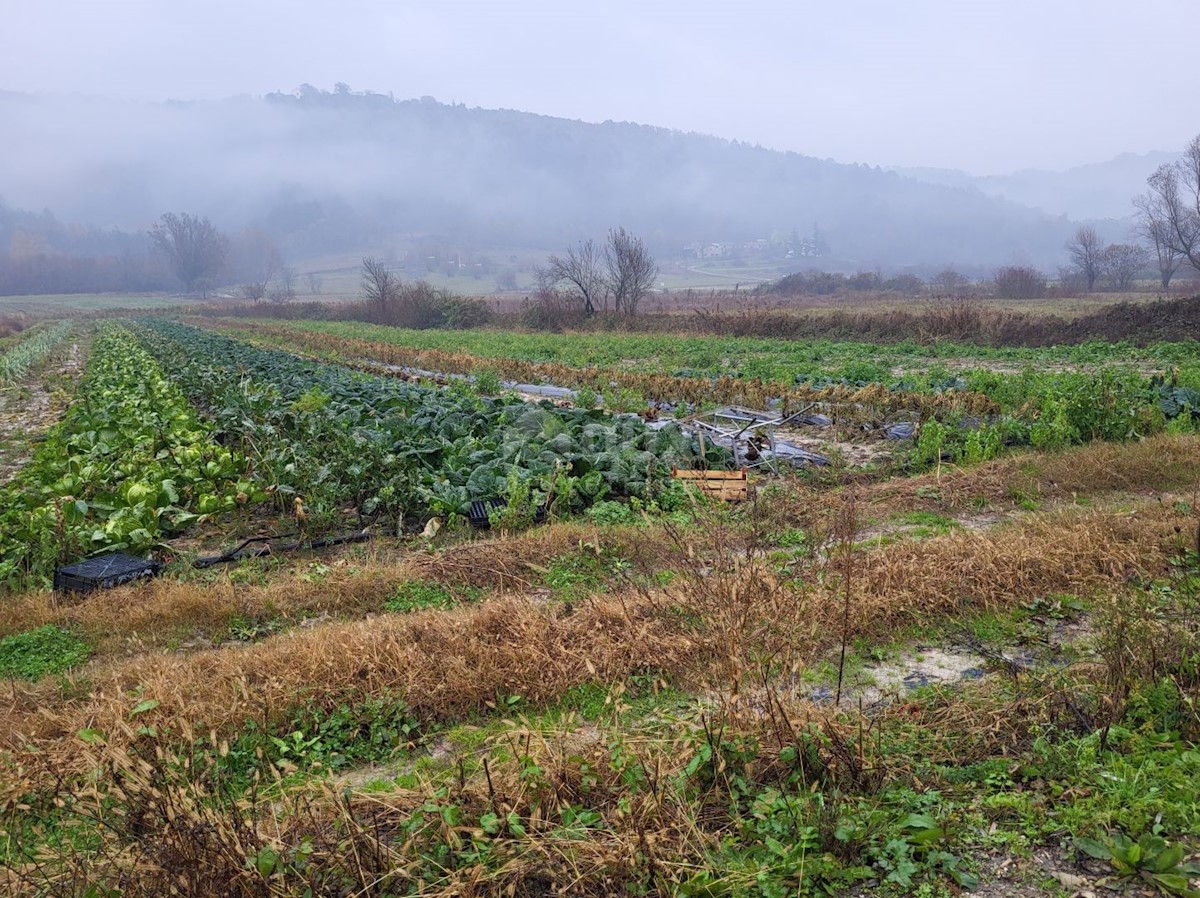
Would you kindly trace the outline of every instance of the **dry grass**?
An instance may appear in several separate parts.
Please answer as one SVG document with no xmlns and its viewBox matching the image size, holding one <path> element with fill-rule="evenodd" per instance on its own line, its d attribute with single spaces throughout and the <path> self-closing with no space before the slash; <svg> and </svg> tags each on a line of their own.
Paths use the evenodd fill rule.
<svg viewBox="0 0 1200 898">
<path fill-rule="evenodd" d="M 914 511 L 966 514 L 974 510 L 996 513 L 1018 510 L 1030 503 L 1087 502 L 1113 493 L 1143 499 L 1178 492 L 1190 493 L 1200 487 L 1200 436 L 1164 434 L 1125 443 L 1093 443 L 1062 452 L 1028 451 L 968 467 L 943 466 L 941 470 L 901 479 L 873 480 L 871 475 L 845 477 L 857 493 L 866 514 L 878 518 Z M 845 491 L 819 487 L 796 478 L 781 481 L 769 491 L 769 501 L 761 503 L 769 526 L 781 529 L 797 525 L 821 534 L 829 530 L 844 500 Z"/>
<path fill-rule="evenodd" d="M 250 621 L 273 617 L 293 619 L 332 617 L 345 619 L 379 611 L 401 583 L 411 579 L 432 580 L 457 588 L 483 588 L 500 594 L 528 592 L 536 576 L 535 570 L 552 557 L 580 551 L 581 544 L 613 552 L 643 571 L 657 570 L 671 551 L 670 542 L 660 528 L 608 527 L 602 531 L 584 522 L 567 522 L 506 536 L 472 540 L 438 549 L 395 550 L 382 544 L 372 547 L 363 559 L 345 551 L 337 562 L 331 554 L 315 556 L 328 568 L 322 575 L 312 576 L 304 559 L 270 574 L 266 584 L 242 584 L 227 574 L 214 580 L 181 581 L 165 578 L 96 593 L 78 602 L 62 602 L 50 591 L 27 593 L 0 603 L 0 636 L 32 629 L 47 624 L 78 627 L 94 637 L 99 655 L 128 654 L 157 649 L 185 640 L 212 639 L 221 636 L 235 616 Z"/>
<path fill-rule="evenodd" d="M 1168 561 L 1179 515 L 1170 509 L 1151 507 L 1132 512 L 1090 511 L 1058 511 L 985 532 L 967 531 L 920 541 L 906 541 L 862 556 L 856 631 L 881 633 L 898 621 L 912 623 L 967 611 L 996 611 L 1022 601 L 1068 592 L 1088 595 L 1152 572 L 1160 572 Z"/>
<path fill-rule="evenodd" d="M 954 469 L 876 485 L 872 490 L 872 498 L 909 506 L 933 499 L 948 508 L 961 509 L 983 501 L 1002 504 L 1028 500 L 1092 497 L 1113 491 L 1154 496 L 1167 491 L 1194 488 L 1200 483 L 1200 437 L 1193 435 L 1159 435 L 1142 440 L 1124 443 L 1095 442 L 1064 452 L 1031 452 L 1014 455 L 966 469 Z"/>
<path fill-rule="evenodd" d="M 38 685 L 11 684 L 0 702 L 0 747 L 19 753 L 35 745 L 49 757 L 67 758 L 77 750 L 74 734 L 88 726 L 113 734 L 139 699 L 148 696 L 162 702 L 147 723 L 199 722 L 227 736 L 252 719 L 272 728 L 296 708 L 327 709 L 368 696 L 402 696 L 413 712 L 428 720 L 457 717 L 515 692 L 535 702 L 552 700 L 569 686 L 595 679 L 613 682 L 640 668 L 682 669 L 697 648 L 690 636 L 664 627 L 642 607 L 612 600 L 594 600 L 572 613 L 515 598 L 497 600 L 472 609 L 381 617 L 287 633 L 257 645 L 225 648 L 187 654 L 150 654 L 94 672 L 81 699 L 64 698 L 58 684 L 45 681 Z"/>
<path fill-rule="evenodd" d="M 547 605 L 514 596 L 455 611 L 379 617 L 291 632 L 252 646 L 223 648 L 186 655 L 155 653 L 91 668 L 66 694 L 57 683 L 11 684 L 0 703 L 0 748 L 18 754 L 35 747 L 42 758 L 63 763 L 77 750 L 73 734 L 86 727 L 113 733 L 137 701 L 149 696 L 162 703 L 146 722 L 200 721 L 228 737 L 250 719 L 274 727 L 296 708 L 325 709 L 372 697 L 398 695 L 423 721 L 455 719 L 488 706 L 504 694 L 520 694 L 533 703 L 550 702 L 570 687 L 590 681 L 617 682 L 640 670 L 660 670 L 684 685 L 746 679 L 762 669 L 796 668 L 827 649 L 840 624 L 843 582 L 835 571 L 815 571 L 799 584 L 777 581 L 761 561 L 741 557 L 736 540 L 723 545 L 697 543 L 685 549 L 695 557 L 697 576 L 664 594 L 641 591 L 592 598 L 578 607 Z M 898 625 L 974 609 L 994 609 L 1060 592 L 1090 593 L 1119 588 L 1136 572 L 1163 568 L 1180 516 L 1167 508 L 1135 512 L 1071 511 L 1036 517 L 986 533 L 957 534 L 858 554 L 849 622 L 851 634 L 886 635 Z"/>
</svg>

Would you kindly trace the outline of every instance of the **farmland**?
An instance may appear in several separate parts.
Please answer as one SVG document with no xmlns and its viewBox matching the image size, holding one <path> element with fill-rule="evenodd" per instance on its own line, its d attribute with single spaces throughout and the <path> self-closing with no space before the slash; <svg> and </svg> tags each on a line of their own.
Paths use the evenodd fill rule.
<svg viewBox="0 0 1200 898">
<path fill-rule="evenodd" d="M 4 347 L 12 391 L 52 382 L 65 400 L 27 428 L 27 456 L 0 490 L 0 787 L 0 878 L 17 894 L 430 895 L 536 894 L 751 895 L 1066 895 L 1103 884 L 1189 896 L 1199 841 L 1200 714 L 1200 347 L 1193 341 L 1020 349 L 938 343 L 889 345 L 653 335 L 411 331 L 335 322 L 140 318 L 43 325 Z M 692 427 L 695 417 L 731 404 L 809 417 L 786 435 L 831 463 L 755 467 L 748 502 L 724 505 L 682 488 L 671 468 L 733 467 L 732 454 Z M 167 563 L 159 578 L 80 596 L 57 596 L 46 588 L 57 564 L 117 548 Z M 280 551 L 201 567 L 192 562 L 269 534 Z M 571 388 L 571 401 L 521 395 L 501 382 Z M 472 502 L 501 499 L 475 530 Z M 349 534 L 360 540 L 318 549 L 304 544 Z"/>
</svg>

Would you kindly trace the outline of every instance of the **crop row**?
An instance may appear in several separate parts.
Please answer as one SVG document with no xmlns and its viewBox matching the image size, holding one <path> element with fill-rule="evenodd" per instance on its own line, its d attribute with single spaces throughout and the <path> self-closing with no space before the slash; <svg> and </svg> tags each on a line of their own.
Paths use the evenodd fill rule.
<svg viewBox="0 0 1200 898">
<path fill-rule="evenodd" d="M 921 422 L 911 459 L 920 465 L 948 457 L 961 462 L 989 459 L 1014 446 L 1061 448 L 1097 440 L 1125 440 L 1166 430 L 1192 430 L 1200 423 L 1200 390 L 1195 385 L 1200 369 L 1183 367 L 1165 375 L 1149 376 L 1129 366 L 1110 366 L 1094 370 L 1039 370 L 1030 365 L 1015 373 L 981 369 L 962 371 L 959 376 L 929 372 L 921 377 L 855 386 L 825 383 L 798 386 L 725 376 L 712 379 L 645 374 L 634 371 L 591 367 L 574 368 L 560 363 L 488 358 L 436 349 L 416 349 L 387 341 L 370 342 L 287 325 L 258 324 L 239 327 L 253 339 L 272 341 L 328 357 L 356 358 L 454 373 L 491 371 L 512 379 L 605 389 L 612 384 L 652 399 L 682 400 L 694 403 L 737 402 L 765 408 L 777 401 L 792 409 L 808 401 L 824 402 L 841 424 L 904 418 Z M 377 327 L 369 332 L 386 338 L 395 333 L 405 345 L 407 332 Z M 498 346 L 526 335 L 496 333 Z M 429 335 L 436 344 L 440 335 Z"/>
<path fill-rule="evenodd" d="M 72 329 L 72 323 L 68 321 L 59 321 L 39 329 L 24 337 L 0 357 L 0 385 L 6 385 L 23 378 L 58 345 L 65 339 Z"/>
<path fill-rule="evenodd" d="M 845 383 L 853 386 L 896 380 L 895 370 L 917 373 L 904 375 L 917 389 L 927 371 L 929 383 L 935 385 L 951 376 L 950 361 L 955 369 L 969 366 L 1018 368 L 1027 365 L 1037 368 L 1113 365 L 1150 369 L 1184 366 L 1198 379 L 1190 385 L 1200 388 L 1200 343 L 1193 339 L 1135 347 L 1128 344 L 1097 341 L 1071 346 L 1036 348 L 993 348 L 942 342 L 926 344 L 909 341 L 888 345 L 848 341 L 615 333 L 548 334 L 493 331 L 456 331 L 412 330 L 353 322 L 297 320 L 271 323 L 296 330 L 392 344 L 399 347 L 470 354 L 482 358 L 517 360 L 535 363 L 557 363 L 573 367 L 596 366 L 648 373 L 667 373 L 682 376 L 755 378 L 777 383 Z"/>
<path fill-rule="evenodd" d="M 949 376 L 940 389 L 909 389 L 907 385 L 890 386 L 877 382 L 845 382 L 826 379 L 818 383 L 778 383 L 750 377 L 723 375 L 711 377 L 692 374 L 672 374 L 592 366 L 577 367 L 558 362 L 532 362 L 519 359 L 484 357 L 438 349 L 412 348 L 387 341 L 368 341 L 286 326 L 226 322 L 221 325 L 238 333 L 331 358 L 365 360 L 396 366 L 419 368 L 450 374 L 477 374 L 485 370 L 518 382 L 586 388 L 602 393 L 616 387 L 653 401 L 685 402 L 697 406 L 715 403 L 731 403 L 763 408 L 777 404 L 788 410 L 815 403 L 836 405 L 831 411 L 843 423 L 856 423 L 900 417 L 958 414 L 978 415 L 993 414 L 999 410 L 986 395 L 965 389 L 961 381 Z"/>
<path fill-rule="evenodd" d="M 460 374 L 488 371 L 526 382 L 591 387 L 599 392 L 616 385 L 650 399 L 682 400 L 694 403 L 735 402 L 764 408 L 778 402 L 791 409 L 809 402 L 829 403 L 835 418 L 845 423 L 911 417 L 954 425 L 965 419 L 1001 423 L 1006 444 L 1067 445 L 1099 439 L 1122 439 L 1157 432 L 1174 418 L 1185 424 L 1200 414 L 1200 390 L 1178 369 L 1169 376 L 1148 376 L 1129 366 L 1110 366 L 1096 370 L 1039 370 L 1029 365 L 1017 373 L 975 368 L 956 375 L 928 371 L 924 376 L 850 385 L 825 382 L 796 385 L 749 378 L 675 376 L 591 367 L 575 368 L 560 363 L 488 358 L 436 349 L 415 349 L 385 341 L 371 342 L 288 326 L 261 324 L 237 327 L 254 339 L 271 341 L 329 357 L 345 357 Z M 1042 434 L 1050 426 L 1054 436 L 1043 441 L 1034 433 Z M 500 342 L 524 335 L 495 334 Z M 379 328 L 378 335 L 388 337 L 388 328 Z"/>
<path fill-rule="evenodd" d="M 397 526 L 417 523 L 434 515 L 466 515 L 472 501 L 501 496 L 562 511 L 578 511 L 605 495 L 632 496 L 652 502 L 672 493 L 668 485 L 671 466 L 693 466 L 698 446 L 675 425 L 654 431 L 635 417 L 480 397 L 465 389 L 440 389 L 305 360 L 289 353 L 256 347 L 218 334 L 159 319 L 141 322 L 140 337 L 170 376 L 212 421 L 220 440 L 243 451 L 252 461 L 256 481 L 270 485 L 284 510 L 299 502 L 312 526 L 329 526 L 347 513 Z"/>
<path fill-rule="evenodd" d="M 23 583 L 45 584 L 55 564 L 109 549 L 145 550 L 203 516 L 221 512 L 263 497 L 244 476 L 245 460 L 215 443 L 209 428 L 197 416 L 179 390 L 165 378 L 155 362 L 122 326 L 103 326 L 76 396 L 61 422 L 53 428 L 27 465 L 0 492 L 0 583 L 10 588 Z"/>
</svg>

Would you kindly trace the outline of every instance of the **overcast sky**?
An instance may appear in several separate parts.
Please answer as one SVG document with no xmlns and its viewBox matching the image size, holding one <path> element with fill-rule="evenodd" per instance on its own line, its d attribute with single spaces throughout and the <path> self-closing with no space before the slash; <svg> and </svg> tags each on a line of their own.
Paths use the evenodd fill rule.
<svg viewBox="0 0 1200 898">
<path fill-rule="evenodd" d="M 986 175 L 1028 167 L 1063 168 L 1131 152 L 1179 149 L 1200 127 L 1193 114 L 1195 0 L 788 0 L 741 2 L 614 0 L 586 4 L 565 0 L 394 0 L 4 0 L 0 45 L 0 89 L 41 93 L 80 93 L 139 99 L 204 99 L 293 89 L 306 82 L 328 90 L 337 82 L 402 98 L 428 95 L 473 106 L 509 108 L 593 121 L 624 120 L 702 132 L 848 162 L 955 167 Z"/>
</svg>

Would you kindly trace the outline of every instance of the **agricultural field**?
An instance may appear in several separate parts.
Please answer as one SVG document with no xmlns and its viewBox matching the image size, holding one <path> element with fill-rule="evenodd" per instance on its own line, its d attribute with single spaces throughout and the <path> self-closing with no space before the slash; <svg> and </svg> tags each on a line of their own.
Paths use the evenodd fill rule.
<svg viewBox="0 0 1200 898">
<path fill-rule="evenodd" d="M 669 337 L 406 331 L 360 324 L 145 318 L 39 325 L 0 347 L 4 417 L 21 415 L 19 446 L 0 489 L 0 882 L 17 895 L 690 895 L 695 896 L 1200 894 L 1200 711 L 1200 343 L 1098 344 L 1040 350 Z M 50 590 L 56 566 L 116 549 L 163 563 L 159 576 L 83 595 Z M 737 408 L 789 419 L 776 435 L 809 452 L 798 465 L 736 436 L 726 445 L 696 422 Z M 673 469 L 733 469 L 750 464 L 747 501 L 720 503 L 672 478 Z"/>
<path fill-rule="evenodd" d="M 200 298 L 187 296 L 171 296 L 160 293 L 97 293 L 93 294 L 55 294 L 0 296 L 0 313 L 23 313 L 46 317 L 59 316 L 82 312 L 109 312 L 115 310 L 162 310 L 199 303 Z"/>
<path fill-rule="evenodd" d="M 334 360 L 402 370 L 474 377 L 529 386 L 547 384 L 581 390 L 587 405 L 597 401 L 621 411 L 644 411 L 649 404 L 657 414 L 681 417 L 721 404 L 818 412 L 819 417 L 785 435 L 834 462 L 878 467 L 884 460 L 909 469 L 941 460 L 974 462 L 993 458 L 1014 447 L 1061 448 L 1100 439 L 1127 439 L 1167 430 L 1190 430 L 1200 397 L 1200 343 L 1158 343 L 1145 348 L 1095 343 L 1051 349 L 991 349 L 947 344 L 880 347 L 873 344 L 702 337 L 519 334 L 482 331 L 442 333 L 333 322 L 222 322 L 216 326 L 245 338 Z M 887 437 L 911 431 L 895 427 L 922 421 L 914 443 L 892 449 Z"/>
</svg>

